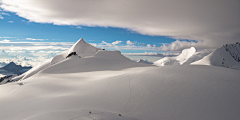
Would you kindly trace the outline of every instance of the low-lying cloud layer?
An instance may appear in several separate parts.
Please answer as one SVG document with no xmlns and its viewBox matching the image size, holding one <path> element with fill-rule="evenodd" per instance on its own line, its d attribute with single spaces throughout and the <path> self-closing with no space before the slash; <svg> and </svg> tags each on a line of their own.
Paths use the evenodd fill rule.
<svg viewBox="0 0 240 120">
<path fill-rule="evenodd" d="M 69 1 L 63 0 L 1 0 L 1 8 L 6 11 L 10 11 L 33 22 L 44 23 L 52 23 L 58 25 L 94 26 L 111 27 L 115 27 L 124 28 L 146 35 L 169 36 L 178 39 L 183 39 L 196 40 L 195 47 L 204 48 L 215 48 L 227 43 L 232 43 L 240 40 L 240 0 L 154 0 L 150 1 L 142 0 L 103 0 L 91 1 L 73 0 Z"/>
</svg>

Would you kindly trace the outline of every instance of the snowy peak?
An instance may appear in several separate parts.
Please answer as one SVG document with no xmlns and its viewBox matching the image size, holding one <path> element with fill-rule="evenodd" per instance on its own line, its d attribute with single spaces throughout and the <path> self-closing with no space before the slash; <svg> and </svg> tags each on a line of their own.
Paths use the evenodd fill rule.
<svg viewBox="0 0 240 120">
<path fill-rule="evenodd" d="M 76 42 L 70 49 L 62 53 L 57 55 L 52 59 L 51 64 L 52 65 L 61 61 L 65 59 L 67 58 L 65 57 L 69 57 L 70 54 L 74 53 L 80 57 L 82 58 L 87 56 L 91 56 L 97 52 L 98 50 L 102 50 L 93 46 L 88 43 L 86 43 L 83 39 L 82 37 L 81 39 Z"/>
<path fill-rule="evenodd" d="M 140 63 L 149 64 L 153 64 L 153 63 L 146 61 L 148 60 L 141 59 L 136 62 Z"/>
<path fill-rule="evenodd" d="M 208 65 L 224 67 L 229 68 L 236 69 L 240 70 L 240 44 L 238 42 L 235 44 L 229 44 L 223 45 L 223 47 L 217 49 L 213 52 L 207 56 L 200 60 L 191 64 L 195 65 Z"/>
<path fill-rule="evenodd" d="M 147 67 L 151 65 L 145 64 L 141 64 L 133 61 L 127 58 L 120 53 L 120 51 L 116 51 L 98 50 L 94 55 L 87 57 L 80 58 L 76 56 L 73 56 L 62 61 L 56 64 L 52 65 L 45 69 L 39 72 L 39 74 L 44 73 L 48 73 L 46 74 L 53 73 L 77 73 L 84 72 L 99 71 L 103 71 L 107 70 L 114 71 L 119 70 L 136 67 Z"/>
<path fill-rule="evenodd" d="M 165 57 L 153 63 L 158 66 L 173 65 L 182 65 L 189 64 L 193 62 L 197 61 L 201 59 L 205 56 L 209 54 L 210 52 L 207 50 L 200 51 L 196 52 L 196 49 L 194 47 L 190 47 L 192 48 L 182 50 L 182 52 L 179 56 L 173 57 Z"/>
<path fill-rule="evenodd" d="M 17 65 L 13 62 L 10 62 L 10 63 L 3 67 L 2 69 L 9 70 L 10 70 L 22 67 L 21 65 Z"/>
<path fill-rule="evenodd" d="M 177 57 L 177 62 L 178 60 L 180 64 L 182 64 L 193 55 L 196 51 L 197 50 L 193 47 L 190 47 L 192 48 L 182 50 L 182 53 L 178 56 Z"/>
<path fill-rule="evenodd" d="M 30 67 L 22 67 L 21 65 L 17 65 L 13 62 L 11 62 L 2 68 L 0 69 L 3 69 L 9 72 L 11 72 L 17 74 L 22 74 L 22 73 L 27 71 L 28 70 L 32 68 Z"/>
<path fill-rule="evenodd" d="M 23 80 L 28 78 L 39 73 L 39 74 L 43 72 L 46 73 L 68 73 L 85 72 L 92 71 L 113 70 L 118 70 L 130 68 L 135 67 L 142 67 L 149 66 L 151 65 L 137 63 L 129 59 L 122 55 L 120 51 L 109 51 L 97 48 L 87 43 L 82 39 L 80 39 L 68 50 L 62 53 L 57 55 L 53 58 L 37 66 L 36 66 L 27 72 L 23 75 L 13 79 L 16 81 L 21 79 Z"/>
<path fill-rule="evenodd" d="M 88 43 L 86 43 L 83 39 L 82 37 L 80 40 L 79 40 L 69 49 L 68 54 L 71 54 L 72 52 L 76 52 L 77 55 L 81 57 L 90 56 L 96 53 L 96 52 L 101 49 L 99 49 L 93 46 Z"/>
</svg>

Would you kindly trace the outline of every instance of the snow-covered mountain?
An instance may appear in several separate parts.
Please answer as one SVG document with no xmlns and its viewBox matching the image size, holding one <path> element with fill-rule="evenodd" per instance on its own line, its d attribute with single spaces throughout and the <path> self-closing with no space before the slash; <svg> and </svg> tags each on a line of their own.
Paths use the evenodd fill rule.
<svg viewBox="0 0 240 120">
<path fill-rule="evenodd" d="M 15 74 L 21 74 L 27 71 L 33 67 L 22 67 L 21 65 L 17 65 L 13 62 L 11 62 L 5 66 L 1 68 L 0 69 L 6 70 L 8 72 Z"/>
<path fill-rule="evenodd" d="M 198 53 L 194 47 L 192 47 L 188 49 L 184 49 L 180 55 L 175 57 L 165 57 L 153 63 L 158 66 L 174 65 L 182 65 L 189 64 L 191 63 L 199 60 L 202 59 L 202 58 L 210 53 L 208 50 L 198 51 Z"/>
<path fill-rule="evenodd" d="M 240 43 L 235 43 L 237 44 L 227 44 L 222 47 L 217 49 L 213 52 L 207 56 L 200 60 L 193 63 L 191 64 L 194 65 L 208 65 L 224 67 L 229 68 L 236 69 L 240 70 Z"/>
<path fill-rule="evenodd" d="M 51 70 L 48 72 L 54 72 L 58 71 L 65 70 L 65 68 L 75 68 L 73 71 L 74 72 L 78 71 L 79 72 L 96 70 L 101 69 L 106 69 L 113 70 L 117 69 L 133 67 L 140 66 L 144 66 L 144 65 L 134 62 L 131 60 L 122 55 L 119 51 L 108 51 L 97 48 L 87 43 L 81 38 L 81 39 L 74 44 L 70 49 L 62 53 L 57 55 L 51 59 L 33 68 L 24 74 L 15 78 L 14 77 L 14 81 L 26 79 L 36 74 L 41 71 L 46 70 L 44 71 Z M 93 66 L 87 68 L 83 67 L 86 66 L 83 64 L 90 64 Z M 73 53 L 74 51 L 76 54 L 69 57 L 68 56 Z M 99 63 L 101 62 L 102 63 L 95 67 L 95 63 Z M 56 70 L 51 71 L 53 70 L 50 69 L 57 67 Z M 121 64 L 125 61 L 129 61 L 127 63 Z M 81 69 L 75 67 L 80 66 L 81 66 Z M 119 68 L 119 63 L 121 65 Z M 54 65 L 57 64 L 59 65 Z"/>
<path fill-rule="evenodd" d="M 27 71 L 33 67 L 22 67 L 21 65 L 17 65 L 13 62 L 11 62 L 5 66 L 1 68 L 0 69 L 0 75 L 1 73 L 0 80 L 0 85 L 3 84 L 10 82 L 11 82 L 11 79 L 19 75 L 20 74 L 21 74 Z"/>
<path fill-rule="evenodd" d="M 99 50 L 103 50 L 98 48 L 97 48 L 87 43 L 81 38 L 78 42 L 77 42 L 68 50 L 62 53 L 55 56 L 51 61 L 51 65 L 52 65 L 61 61 L 65 59 L 66 59 L 67 56 L 73 52 L 76 52 L 77 55 L 82 58 L 85 57 L 90 56 L 94 54 Z"/>
<path fill-rule="evenodd" d="M 11 83 L 0 86 L 0 119 L 7 120 L 100 120 L 224 120 L 228 119 L 232 120 L 236 120 L 240 119 L 239 110 L 240 106 L 239 102 L 240 100 L 239 93 L 240 89 L 239 70 L 227 69 L 219 67 L 194 65 L 157 67 L 152 65 L 144 64 L 135 62 L 125 57 L 118 51 L 107 51 L 88 46 L 82 39 L 75 44 L 74 48 L 69 50 L 53 58 L 38 66 L 33 68 L 23 76 L 21 81 Z M 88 47 L 83 52 L 78 48 L 82 46 Z M 56 60 L 51 64 L 54 59 Z"/>
<path fill-rule="evenodd" d="M 141 59 L 135 62 L 141 63 L 148 64 L 154 64 L 151 62 L 146 61 L 148 60 Z"/>
<path fill-rule="evenodd" d="M 5 84 L 13 81 L 10 80 L 13 80 L 11 79 L 19 75 L 15 74 L 7 74 L 9 75 L 5 75 L 1 77 L 0 78 L 0 85 Z"/>
</svg>

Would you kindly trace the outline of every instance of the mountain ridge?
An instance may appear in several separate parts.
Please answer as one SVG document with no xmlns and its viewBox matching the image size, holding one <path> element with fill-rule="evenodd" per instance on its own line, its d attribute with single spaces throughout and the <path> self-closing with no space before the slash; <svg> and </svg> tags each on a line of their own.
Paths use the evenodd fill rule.
<svg viewBox="0 0 240 120">
<path fill-rule="evenodd" d="M 223 47 L 217 49 L 210 54 L 206 56 L 202 59 L 193 63 L 190 64 L 193 65 L 209 65 L 222 67 L 235 69 L 240 70 L 240 45 L 238 41 L 236 44 L 229 44 L 223 45 Z"/>
</svg>

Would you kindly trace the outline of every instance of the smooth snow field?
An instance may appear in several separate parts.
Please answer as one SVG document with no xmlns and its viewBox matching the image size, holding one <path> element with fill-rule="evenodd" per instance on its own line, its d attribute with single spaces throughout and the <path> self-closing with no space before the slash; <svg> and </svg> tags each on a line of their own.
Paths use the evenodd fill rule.
<svg viewBox="0 0 240 120">
<path fill-rule="evenodd" d="M 239 71 L 225 68 L 208 66 L 185 66 L 145 67 L 139 67 L 117 70 L 106 70 L 70 73 L 64 72 L 46 73 L 43 71 L 25 80 L 0 86 L 0 119 L 3 120 L 227 120 L 240 120 L 240 95 L 239 97 L 240 86 Z"/>
<path fill-rule="evenodd" d="M 14 82 L 6 84 L 0 86 L 0 120 L 240 120 L 240 98 L 239 94 L 240 90 L 240 83 L 239 70 L 213 66 L 194 65 L 174 66 L 167 66 L 159 67 L 148 64 L 134 62 L 124 56 L 118 51 L 109 51 L 98 49 L 84 42 L 81 38 L 71 49 L 60 54 L 40 65 L 33 68 L 24 74 L 13 79 Z M 76 55 L 69 56 L 72 52 L 76 52 Z M 79 46 L 86 49 L 80 49 Z"/>
</svg>

